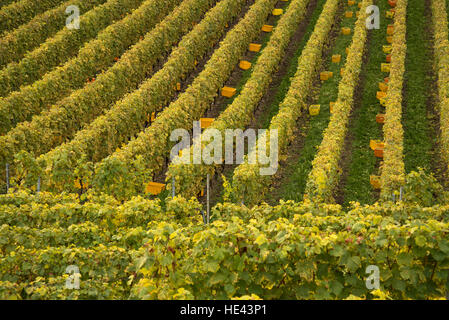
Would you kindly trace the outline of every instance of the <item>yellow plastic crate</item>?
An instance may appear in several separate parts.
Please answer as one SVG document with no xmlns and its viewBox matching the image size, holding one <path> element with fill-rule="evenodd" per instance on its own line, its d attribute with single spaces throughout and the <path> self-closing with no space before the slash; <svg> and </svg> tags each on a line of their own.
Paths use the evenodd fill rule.
<svg viewBox="0 0 449 320">
<path fill-rule="evenodd" d="M 145 189 L 145 193 L 149 193 L 153 195 L 157 195 L 161 193 L 165 187 L 165 184 L 153 182 L 149 182 L 146 187 Z"/>
<path fill-rule="evenodd" d="M 371 186 L 375 189 L 380 189 L 381 187 L 381 181 L 379 176 L 371 175 L 370 176 L 370 182 Z"/>
<path fill-rule="evenodd" d="M 347 27 L 342 27 L 341 31 L 343 35 L 350 35 L 351 33 L 351 29 Z"/>
<path fill-rule="evenodd" d="M 389 44 L 392 44 L 393 40 L 393 36 L 387 36 L 386 39 Z"/>
<path fill-rule="evenodd" d="M 352 18 L 353 16 L 353 12 L 351 11 L 346 11 L 345 13 L 345 17 L 348 18 Z"/>
<path fill-rule="evenodd" d="M 273 9 L 272 14 L 272 15 L 277 16 L 282 15 L 283 13 L 283 9 Z"/>
<path fill-rule="evenodd" d="M 332 78 L 333 74 L 333 72 L 328 71 L 324 71 L 320 73 L 320 79 L 321 81 L 325 81 L 331 78 Z"/>
<path fill-rule="evenodd" d="M 348 0 L 348 5 L 350 6 L 355 5 L 356 1 L 355 3 L 355 0 Z"/>
<path fill-rule="evenodd" d="M 348 56 L 349 52 L 349 48 L 348 46 L 345 50 L 345 51 Z"/>
<path fill-rule="evenodd" d="M 201 118 L 200 121 L 200 125 L 202 129 L 205 129 L 211 126 L 211 125 L 214 121 L 216 119 L 212 118 Z"/>
<path fill-rule="evenodd" d="M 395 12 L 393 11 L 387 11 L 386 14 L 387 19 L 388 18 L 392 18 L 390 19 L 394 18 Z"/>
<path fill-rule="evenodd" d="M 236 89 L 235 88 L 227 87 L 226 86 L 222 88 L 221 92 L 222 96 L 230 98 L 235 95 L 236 91 Z"/>
<path fill-rule="evenodd" d="M 387 105 L 387 99 L 386 98 L 383 98 L 379 99 L 380 104 L 384 107 L 388 106 Z"/>
<path fill-rule="evenodd" d="M 241 60 L 239 64 L 239 66 L 242 70 L 246 70 L 250 69 L 252 64 L 251 63 L 251 62 L 245 60 Z"/>
<path fill-rule="evenodd" d="M 332 58 L 332 62 L 335 63 L 340 63 L 341 59 L 341 55 L 333 55 Z"/>
<path fill-rule="evenodd" d="M 384 142 L 383 142 L 379 140 L 370 140 L 370 148 L 373 150 L 379 149 L 383 149 L 384 147 Z"/>
<path fill-rule="evenodd" d="M 379 90 L 381 90 L 383 92 L 387 92 L 388 88 L 388 85 L 384 82 L 380 82 L 379 85 Z"/>
<path fill-rule="evenodd" d="M 261 49 L 261 44 L 250 43 L 249 46 L 249 51 L 254 52 L 259 52 Z"/>
<path fill-rule="evenodd" d="M 179 91 L 181 90 L 181 84 L 178 82 L 176 85 L 176 90 Z"/>
<path fill-rule="evenodd" d="M 383 45 L 383 52 L 387 54 L 390 54 L 392 51 L 392 46 L 390 45 Z"/>
<path fill-rule="evenodd" d="M 272 32 L 273 28 L 273 26 L 271 25 L 264 25 L 261 30 L 265 32 Z"/>
<path fill-rule="evenodd" d="M 388 63 L 381 63 L 381 71 L 384 72 L 389 73 L 390 71 L 390 64 Z"/>
<path fill-rule="evenodd" d="M 310 105 L 309 108 L 309 114 L 313 116 L 315 116 L 319 114 L 320 110 L 320 105 Z"/>
</svg>

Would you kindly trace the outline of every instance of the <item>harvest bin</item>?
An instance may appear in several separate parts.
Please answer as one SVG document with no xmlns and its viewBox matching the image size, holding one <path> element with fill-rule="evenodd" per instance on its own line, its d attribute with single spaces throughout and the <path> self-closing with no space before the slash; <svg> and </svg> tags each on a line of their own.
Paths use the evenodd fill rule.
<svg viewBox="0 0 449 320">
<path fill-rule="evenodd" d="M 271 32 L 273 30 L 273 26 L 271 25 L 265 25 L 262 27 L 262 31 L 267 32 Z"/>
<path fill-rule="evenodd" d="M 146 187 L 145 192 L 148 193 L 153 194 L 151 195 L 156 195 L 160 194 L 165 187 L 165 184 L 153 182 L 149 182 Z"/>
<path fill-rule="evenodd" d="M 254 52 L 259 52 L 261 48 L 261 44 L 250 43 L 249 46 L 249 51 Z"/>
</svg>

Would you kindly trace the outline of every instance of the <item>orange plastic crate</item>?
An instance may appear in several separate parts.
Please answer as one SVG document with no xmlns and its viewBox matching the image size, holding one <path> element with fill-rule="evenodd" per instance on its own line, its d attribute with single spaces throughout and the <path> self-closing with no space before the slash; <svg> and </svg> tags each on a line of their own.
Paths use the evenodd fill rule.
<svg viewBox="0 0 449 320">
<path fill-rule="evenodd" d="M 388 2 L 391 7 L 395 7 L 397 2 L 397 0 L 388 0 Z"/>
<path fill-rule="evenodd" d="M 383 158 L 384 149 L 382 148 L 376 148 L 374 151 L 374 153 L 375 157 L 382 158 Z"/>
<path fill-rule="evenodd" d="M 351 11 L 346 11 L 345 13 L 345 17 L 348 18 L 352 18 L 353 16 L 353 12 Z"/>
<path fill-rule="evenodd" d="M 341 55 L 333 55 L 332 58 L 332 62 L 335 63 L 340 63 L 341 59 Z"/>
<path fill-rule="evenodd" d="M 351 29 L 347 27 L 342 27 L 341 31 L 343 35 L 347 35 L 351 34 Z"/>
<path fill-rule="evenodd" d="M 384 147 L 384 143 L 382 141 L 378 140 L 370 140 L 370 145 L 369 143 L 370 148 L 374 151 L 374 150 L 379 148 L 383 149 Z"/>
<path fill-rule="evenodd" d="M 165 184 L 158 183 L 154 182 L 149 182 L 146 187 L 145 189 L 145 193 L 149 193 L 153 195 L 157 195 L 161 193 L 165 187 Z"/>
<path fill-rule="evenodd" d="M 385 93 L 387 92 L 379 91 L 376 93 L 376 98 L 380 100 L 380 99 L 385 98 L 387 94 Z"/>
<path fill-rule="evenodd" d="M 211 125 L 214 121 L 216 119 L 212 118 L 201 118 L 200 121 L 200 125 L 202 129 L 205 129 L 211 126 Z"/>
<path fill-rule="evenodd" d="M 391 36 L 387 36 L 386 38 L 387 42 L 391 44 L 393 41 L 393 37 Z"/>
<path fill-rule="evenodd" d="M 246 70 L 250 69 L 252 64 L 251 63 L 251 62 L 245 60 L 241 60 L 239 64 L 239 66 L 242 70 Z"/>
<path fill-rule="evenodd" d="M 380 124 L 383 124 L 385 121 L 385 114 L 377 114 L 376 117 L 376 122 Z"/>
<path fill-rule="evenodd" d="M 325 81 L 331 78 L 332 78 L 333 74 L 334 73 L 329 71 L 325 71 L 320 73 L 320 79 L 321 81 Z"/>
<path fill-rule="evenodd" d="M 254 52 L 259 52 L 261 49 L 261 44 L 250 43 L 249 46 L 249 51 Z"/>
<path fill-rule="evenodd" d="M 221 92 L 222 96 L 230 98 L 236 93 L 236 89 L 235 88 L 227 87 L 226 86 L 222 88 Z"/>
<path fill-rule="evenodd" d="M 394 25 L 391 24 L 387 26 L 387 34 L 389 35 L 393 35 L 394 31 Z"/>
<path fill-rule="evenodd" d="M 391 54 L 388 54 L 386 57 L 386 62 L 389 63 L 391 62 L 391 56 L 392 58 Z"/>
<path fill-rule="evenodd" d="M 264 25 L 261 30 L 265 32 L 272 32 L 273 28 L 273 26 L 271 25 Z"/>
</svg>

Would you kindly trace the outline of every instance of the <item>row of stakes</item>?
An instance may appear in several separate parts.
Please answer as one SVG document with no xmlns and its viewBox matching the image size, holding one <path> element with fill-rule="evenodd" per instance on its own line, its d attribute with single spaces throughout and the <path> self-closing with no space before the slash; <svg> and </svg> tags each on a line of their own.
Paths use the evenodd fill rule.
<svg viewBox="0 0 449 320">
<path fill-rule="evenodd" d="M 206 213 L 205 215 L 204 210 L 201 210 L 201 214 L 203 218 L 203 222 L 206 224 L 210 224 L 210 176 L 211 175 L 207 174 L 206 191 Z M 154 195 L 158 195 L 163 191 L 166 186 L 165 184 L 154 182 L 149 182 L 147 185 L 145 192 Z M 175 179 L 173 176 L 172 181 L 172 189 L 171 187 L 172 198 L 174 198 L 176 194 L 175 189 Z M 202 190 L 201 196 L 205 195 L 204 194 Z"/>
<path fill-rule="evenodd" d="M 211 175 L 207 174 L 206 197 L 207 202 L 206 207 L 206 214 L 205 216 L 204 211 L 200 211 L 203 217 L 204 224 L 210 224 L 210 176 Z M 145 192 L 154 195 L 158 195 L 162 191 L 165 184 L 158 183 L 154 182 L 150 182 L 147 186 Z M 11 187 L 10 184 L 10 168 L 9 164 L 6 164 L 6 194 L 8 194 Z M 176 194 L 175 191 L 175 177 L 172 180 L 172 198 L 174 198 Z M 41 188 L 41 178 L 39 177 L 37 182 L 37 186 L 36 193 L 39 193 Z"/>
<path fill-rule="evenodd" d="M 8 163 L 6 165 L 6 194 L 8 194 L 11 187 L 10 182 L 10 167 Z M 37 185 L 36 192 L 39 193 L 41 188 L 41 178 L 39 177 L 37 181 Z"/>
</svg>

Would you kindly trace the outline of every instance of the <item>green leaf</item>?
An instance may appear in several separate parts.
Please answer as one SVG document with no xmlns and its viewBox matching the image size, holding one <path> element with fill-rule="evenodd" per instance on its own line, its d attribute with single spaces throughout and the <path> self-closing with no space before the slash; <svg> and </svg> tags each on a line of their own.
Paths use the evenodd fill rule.
<svg viewBox="0 0 449 320">
<path fill-rule="evenodd" d="M 397 261 L 399 265 L 410 266 L 411 266 L 413 261 L 413 257 L 412 254 L 403 252 L 397 255 Z"/>
<path fill-rule="evenodd" d="M 423 247 L 426 245 L 427 241 L 425 237 L 421 235 L 420 235 L 415 238 L 415 242 L 418 246 Z"/>
</svg>

